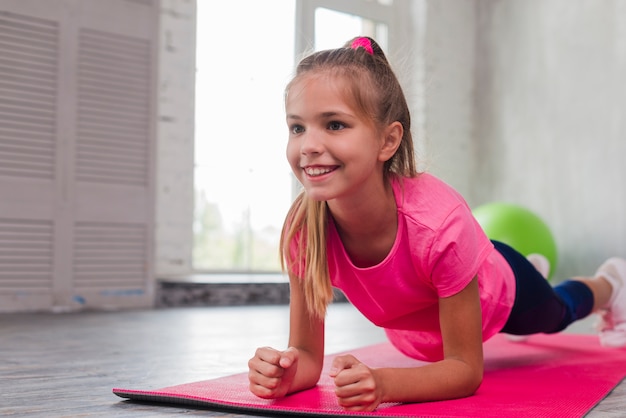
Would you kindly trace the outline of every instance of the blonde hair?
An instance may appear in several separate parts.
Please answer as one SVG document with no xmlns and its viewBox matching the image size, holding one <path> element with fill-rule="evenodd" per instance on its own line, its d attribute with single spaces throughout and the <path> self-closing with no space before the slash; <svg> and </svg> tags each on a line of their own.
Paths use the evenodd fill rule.
<svg viewBox="0 0 626 418">
<path fill-rule="evenodd" d="M 383 175 L 388 182 L 389 176 L 406 177 L 415 177 L 417 173 L 410 122 L 410 114 L 406 100 L 400 84 L 380 46 L 373 39 L 360 37 L 350 40 L 341 48 L 316 52 L 302 59 L 296 68 L 295 76 L 285 89 L 286 96 L 295 82 L 308 75 L 326 73 L 344 80 L 344 93 L 346 98 L 360 116 L 367 120 L 371 120 L 375 127 L 380 130 L 392 123 L 398 121 L 402 124 L 404 131 L 400 146 L 392 158 L 385 162 Z M 308 311 L 315 316 L 324 318 L 328 304 L 332 302 L 333 292 L 327 261 L 327 253 L 328 209 L 325 201 L 315 201 L 307 196 L 306 191 L 302 191 L 294 201 L 288 213 L 282 230 L 280 244 L 281 266 L 292 274 L 302 275 L 304 293 Z M 296 252 L 291 251 L 295 239 Z"/>
</svg>

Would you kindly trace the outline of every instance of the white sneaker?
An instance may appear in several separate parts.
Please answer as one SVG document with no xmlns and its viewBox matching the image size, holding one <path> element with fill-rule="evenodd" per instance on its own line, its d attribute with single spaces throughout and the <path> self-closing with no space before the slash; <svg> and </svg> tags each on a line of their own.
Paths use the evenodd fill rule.
<svg viewBox="0 0 626 418">
<path fill-rule="evenodd" d="M 626 346 L 626 260 L 617 257 L 613 257 L 605 261 L 598 269 L 595 274 L 595 277 L 602 277 L 606 279 L 612 287 L 612 293 L 609 301 L 604 310 L 600 313 L 601 321 L 599 332 L 600 343 L 604 346 L 611 347 L 622 347 Z"/>
<path fill-rule="evenodd" d="M 541 254 L 537 253 L 532 253 L 526 257 L 529 262 L 537 269 L 543 277 L 547 279 L 550 273 L 550 268 L 551 268 L 549 260 Z"/>
<path fill-rule="evenodd" d="M 543 277 L 547 279 L 550 272 L 550 262 L 546 257 L 541 254 L 537 253 L 533 253 L 526 256 L 527 259 Z M 526 342 L 530 335 L 518 335 L 506 334 L 507 340 L 514 342 Z"/>
</svg>

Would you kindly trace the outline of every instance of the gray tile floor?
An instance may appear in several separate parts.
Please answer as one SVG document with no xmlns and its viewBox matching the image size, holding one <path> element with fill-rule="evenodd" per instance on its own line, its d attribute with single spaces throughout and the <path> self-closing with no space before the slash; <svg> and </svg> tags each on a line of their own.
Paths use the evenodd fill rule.
<svg viewBox="0 0 626 418">
<path fill-rule="evenodd" d="M 246 371 L 247 361 L 257 346 L 267 345 L 282 347 L 286 345 L 288 325 L 287 307 L 283 305 L 268 306 L 193 308 L 176 308 L 145 311 L 105 312 L 88 312 L 68 314 L 0 314 L 0 416 L 59 417 L 110 417 L 239 416 L 232 414 L 177 407 L 139 404 L 122 400 L 111 393 L 113 387 L 150 389 L 213 378 Z M 384 333 L 370 324 L 347 303 L 331 305 L 327 323 L 327 353 L 338 352 L 385 340 Z M 588 417 L 626 417 L 626 383 L 622 384 L 591 412 Z M 571 327 L 568 332 L 591 332 L 590 319 Z"/>
</svg>

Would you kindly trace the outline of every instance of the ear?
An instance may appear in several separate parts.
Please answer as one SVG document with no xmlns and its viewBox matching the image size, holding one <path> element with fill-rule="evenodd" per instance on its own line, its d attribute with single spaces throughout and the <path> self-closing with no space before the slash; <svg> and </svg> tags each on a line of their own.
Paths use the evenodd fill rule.
<svg viewBox="0 0 626 418">
<path fill-rule="evenodd" d="M 400 145 L 403 136 L 404 130 L 402 125 L 399 121 L 395 121 L 386 127 L 383 133 L 383 140 L 379 154 L 379 160 L 385 162 L 392 158 L 395 153 Z"/>
</svg>

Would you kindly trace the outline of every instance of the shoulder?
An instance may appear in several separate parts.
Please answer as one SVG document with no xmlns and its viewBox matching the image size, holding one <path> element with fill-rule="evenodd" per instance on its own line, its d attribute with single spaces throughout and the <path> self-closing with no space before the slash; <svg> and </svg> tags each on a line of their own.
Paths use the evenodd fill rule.
<svg viewBox="0 0 626 418">
<path fill-rule="evenodd" d="M 398 211 L 413 221 L 420 223 L 431 223 L 438 224 L 442 222 L 453 212 L 460 211 L 465 212 L 470 210 L 464 198 L 455 189 L 445 182 L 437 177 L 429 173 L 422 173 L 417 176 L 409 178 L 397 178 L 392 181 Z"/>
<path fill-rule="evenodd" d="M 462 196 L 453 188 L 443 181 L 432 175 L 424 173 L 416 178 L 404 179 L 404 186 L 400 186 L 399 190 L 403 190 L 402 204 L 398 203 L 398 212 L 406 221 L 406 238 L 415 264 L 425 276 L 429 277 L 436 289 L 439 297 L 448 297 L 462 291 L 477 273 L 479 267 L 491 249 L 492 245 L 475 219 L 470 208 Z"/>
</svg>

